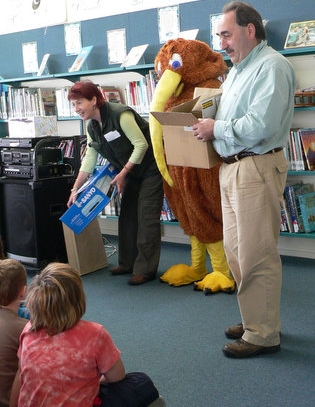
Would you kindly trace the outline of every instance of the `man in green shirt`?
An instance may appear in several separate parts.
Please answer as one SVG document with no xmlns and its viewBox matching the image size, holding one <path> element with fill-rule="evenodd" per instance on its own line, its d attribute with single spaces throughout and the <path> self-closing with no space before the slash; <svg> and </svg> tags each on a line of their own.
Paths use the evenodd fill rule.
<svg viewBox="0 0 315 407">
<path fill-rule="evenodd" d="M 280 209 L 288 166 L 283 151 L 287 143 L 293 113 L 295 84 L 295 75 L 292 67 L 284 57 L 267 45 L 266 34 L 260 14 L 248 4 L 241 2 L 231 2 L 224 7 L 222 17 L 217 27 L 217 33 L 221 41 L 221 47 L 229 56 L 233 65 L 227 79 L 222 85 L 223 92 L 215 120 L 209 119 L 200 120 L 193 128 L 195 137 L 202 141 L 213 140 L 213 145 L 222 158 L 223 162 L 220 172 L 220 184 L 222 200 L 224 244 L 227 258 L 238 288 L 238 301 L 242 323 L 227 328 L 225 332 L 227 337 L 236 341 L 225 345 L 222 350 L 227 357 L 243 358 L 265 353 L 272 353 L 280 350 L 280 303 L 282 272 L 281 260 L 277 246 L 280 227 Z"/>
</svg>

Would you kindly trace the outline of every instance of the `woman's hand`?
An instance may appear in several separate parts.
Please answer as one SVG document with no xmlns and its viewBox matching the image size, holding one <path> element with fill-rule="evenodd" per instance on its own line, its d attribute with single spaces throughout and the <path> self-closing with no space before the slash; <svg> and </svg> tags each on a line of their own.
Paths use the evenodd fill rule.
<svg viewBox="0 0 315 407">
<path fill-rule="evenodd" d="M 110 185 L 116 185 L 118 195 L 122 193 L 124 187 L 126 175 L 127 175 L 127 172 L 124 167 L 115 177 L 110 183 Z"/>
<path fill-rule="evenodd" d="M 80 171 L 74 184 L 71 190 L 71 193 L 67 203 L 67 207 L 69 208 L 75 201 L 77 197 L 77 193 L 80 187 L 85 183 L 87 179 L 90 174 L 82 171 Z"/>
<path fill-rule="evenodd" d="M 129 161 L 128 161 L 122 169 L 111 182 L 110 185 L 116 185 L 118 195 L 119 194 L 121 194 L 123 190 L 125 182 L 126 175 L 131 171 L 134 166 L 134 164 Z"/>
<path fill-rule="evenodd" d="M 71 193 L 68 200 L 67 205 L 68 208 L 74 203 L 77 197 L 77 190 L 78 190 L 77 188 L 73 188 L 71 191 Z"/>
</svg>

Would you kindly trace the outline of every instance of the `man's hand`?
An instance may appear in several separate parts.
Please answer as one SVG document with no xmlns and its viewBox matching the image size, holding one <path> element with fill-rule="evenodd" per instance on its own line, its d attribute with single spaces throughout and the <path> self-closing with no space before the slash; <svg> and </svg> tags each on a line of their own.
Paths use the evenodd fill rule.
<svg viewBox="0 0 315 407">
<path fill-rule="evenodd" d="M 215 120 L 209 118 L 207 119 L 200 119 L 199 118 L 198 123 L 194 124 L 192 128 L 194 132 L 194 135 L 197 139 L 205 142 L 209 140 L 214 139 L 214 126 Z"/>
</svg>

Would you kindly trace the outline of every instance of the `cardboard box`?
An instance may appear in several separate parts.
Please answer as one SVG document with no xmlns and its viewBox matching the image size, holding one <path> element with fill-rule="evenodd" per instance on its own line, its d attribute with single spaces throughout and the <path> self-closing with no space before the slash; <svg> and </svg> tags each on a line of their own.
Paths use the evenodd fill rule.
<svg viewBox="0 0 315 407">
<path fill-rule="evenodd" d="M 166 160 L 169 165 L 210 169 L 221 161 L 220 157 L 213 148 L 212 141 L 204 142 L 196 139 L 193 135 L 192 127 L 198 120 L 198 118 L 207 117 L 205 114 L 215 114 L 216 108 L 222 91 L 218 89 L 202 88 L 196 88 L 195 93 L 197 97 L 190 101 L 175 107 L 171 112 L 150 112 L 162 125 Z"/>
<path fill-rule="evenodd" d="M 58 136 L 57 123 L 57 116 L 33 116 L 35 117 L 19 118 L 15 118 L 9 119 L 8 123 L 8 127 L 9 137 L 24 138 L 29 138 L 47 136 Z"/>
<path fill-rule="evenodd" d="M 82 275 L 107 267 L 108 263 L 103 240 L 100 229 L 99 223 L 97 218 L 94 218 L 89 224 L 80 234 L 75 234 L 68 226 L 63 223 L 63 229 L 67 254 L 69 264 L 74 268 Z"/>
<path fill-rule="evenodd" d="M 114 167 L 109 163 L 104 166 L 96 168 L 93 174 L 87 182 L 82 186 L 78 192 L 78 197 L 71 207 L 64 213 L 60 219 L 65 224 L 77 234 L 81 233 L 86 227 L 101 211 L 117 193 L 116 187 L 110 184 L 111 181 L 117 173 Z"/>
</svg>

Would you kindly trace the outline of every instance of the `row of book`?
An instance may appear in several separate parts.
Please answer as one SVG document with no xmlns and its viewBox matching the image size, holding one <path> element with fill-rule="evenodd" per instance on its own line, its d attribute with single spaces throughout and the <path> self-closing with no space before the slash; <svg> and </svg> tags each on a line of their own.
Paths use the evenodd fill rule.
<svg viewBox="0 0 315 407">
<path fill-rule="evenodd" d="M 102 210 L 100 215 L 105 216 L 119 216 L 120 212 L 120 207 L 121 199 L 120 195 L 116 195 L 104 209 Z M 161 211 L 161 215 L 160 220 L 163 221 L 173 222 L 177 221 L 177 220 L 171 209 L 169 205 L 166 197 L 164 195 L 163 203 Z"/>
<path fill-rule="evenodd" d="M 8 85 L 0 84 L 0 90 L 1 94 L 0 103 L 0 118 L 5 120 L 7 119 L 40 116 L 47 116 L 70 117 L 76 116 L 76 114 L 71 103 L 67 98 L 70 87 L 54 88 L 15 87 Z"/>
<path fill-rule="evenodd" d="M 293 171 L 315 171 L 315 128 L 294 128 L 290 130 L 290 131 L 288 144 L 284 150 L 287 160 L 289 164 L 289 169 Z"/>
<path fill-rule="evenodd" d="M 315 193 L 313 184 L 301 182 L 289 185 L 286 185 L 281 210 L 281 223 L 280 230 L 281 232 L 296 233 L 310 233 L 315 231 Z"/>
<path fill-rule="evenodd" d="M 152 98 L 158 82 L 158 78 L 156 73 L 154 70 L 150 70 L 148 74 L 136 81 L 129 81 L 126 85 L 125 90 L 125 103 L 139 113 L 144 115 L 149 114 L 150 110 L 150 105 L 152 101 Z"/>
<path fill-rule="evenodd" d="M 70 86 L 55 88 L 14 87 L 10 85 L 0 84 L 0 119 L 6 120 L 12 118 L 17 118 L 39 116 L 50 116 L 55 115 L 60 118 L 77 117 L 72 105 L 68 98 Z M 154 70 L 150 70 L 149 73 L 137 81 L 132 81 L 128 82 L 125 88 L 125 102 L 123 99 L 119 89 L 112 86 L 99 86 L 105 100 L 117 103 L 125 103 L 133 108 L 139 113 L 144 114 L 148 114 L 150 109 L 150 105 L 155 88 L 157 84 L 157 76 Z"/>
<path fill-rule="evenodd" d="M 72 139 L 62 139 L 58 146 L 62 151 L 63 157 L 74 157 L 75 155 L 75 141 Z M 81 161 L 85 154 L 86 150 L 87 143 L 87 139 L 85 135 L 81 135 L 80 138 L 80 157 Z"/>
</svg>

